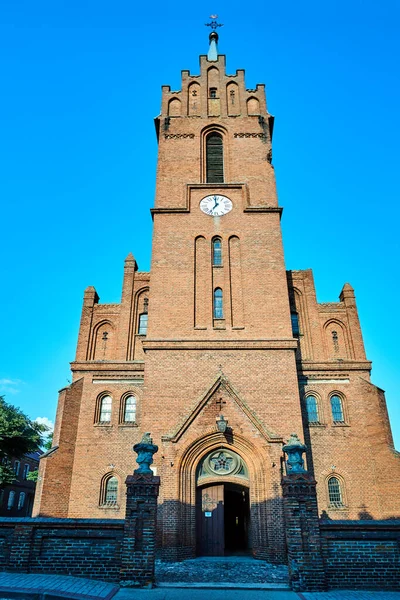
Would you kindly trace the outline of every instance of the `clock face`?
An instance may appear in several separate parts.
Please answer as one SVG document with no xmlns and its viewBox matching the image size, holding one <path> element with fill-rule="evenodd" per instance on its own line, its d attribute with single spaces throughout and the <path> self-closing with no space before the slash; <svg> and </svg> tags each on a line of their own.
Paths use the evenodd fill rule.
<svg viewBox="0 0 400 600">
<path fill-rule="evenodd" d="M 233 207 L 231 200 L 228 197 L 216 194 L 214 195 L 207 196 L 201 200 L 200 205 L 200 209 L 205 213 L 211 216 L 221 216 L 231 211 Z"/>
</svg>

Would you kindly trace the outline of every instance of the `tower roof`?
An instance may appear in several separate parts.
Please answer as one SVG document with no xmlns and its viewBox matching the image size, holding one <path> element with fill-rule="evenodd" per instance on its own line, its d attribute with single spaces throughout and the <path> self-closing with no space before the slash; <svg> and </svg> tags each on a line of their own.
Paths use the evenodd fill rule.
<svg viewBox="0 0 400 600">
<path fill-rule="evenodd" d="M 214 62 L 218 60 L 218 50 L 217 45 L 219 37 L 216 31 L 217 28 L 224 25 L 217 22 L 218 15 L 210 15 L 211 22 L 206 24 L 206 26 L 211 28 L 212 30 L 209 36 L 209 48 L 207 56 L 207 60 L 210 62 Z"/>
</svg>

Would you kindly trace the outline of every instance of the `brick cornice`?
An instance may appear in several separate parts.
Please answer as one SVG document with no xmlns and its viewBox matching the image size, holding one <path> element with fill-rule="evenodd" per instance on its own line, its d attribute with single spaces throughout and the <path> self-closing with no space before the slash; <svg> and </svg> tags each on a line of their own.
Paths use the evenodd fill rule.
<svg viewBox="0 0 400 600">
<path fill-rule="evenodd" d="M 308 374 L 317 371 L 323 371 L 327 372 L 338 371 L 370 371 L 372 367 L 372 361 L 343 360 L 341 361 L 330 361 L 322 362 L 302 360 L 298 362 L 298 369 L 301 374 Z"/>
<path fill-rule="evenodd" d="M 134 371 L 139 371 L 143 372 L 144 368 L 144 361 L 118 362 L 120 361 L 84 361 L 80 362 L 74 362 L 70 363 L 72 372 L 88 371 L 93 372 L 118 372 L 125 371 L 129 372 Z"/>
<path fill-rule="evenodd" d="M 146 340 L 142 342 L 144 351 L 153 350 L 192 350 L 196 351 L 211 350 L 297 350 L 297 341 L 290 338 L 282 338 L 284 339 L 260 340 L 180 340 L 174 339 Z"/>
</svg>

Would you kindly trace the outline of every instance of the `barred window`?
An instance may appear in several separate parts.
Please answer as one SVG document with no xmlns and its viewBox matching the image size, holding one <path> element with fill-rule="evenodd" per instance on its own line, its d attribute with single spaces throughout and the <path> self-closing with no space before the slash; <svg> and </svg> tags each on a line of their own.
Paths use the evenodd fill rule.
<svg viewBox="0 0 400 600">
<path fill-rule="evenodd" d="M 148 318 L 148 314 L 147 313 L 143 313 L 139 315 L 139 319 L 138 334 L 141 335 L 147 335 Z"/>
<path fill-rule="evenodd" d="M 221 266 L 222 264 L 222 243 L 220 238 L 215 238 L 212 243 L 212 252 L 213 266 Z"/>
<path fill-rule="evenodd" d="M 319 421 L 318 406 L 317 400 L 315 396 L 309 395 L 311 396 L 307 396 L 306 401 L 306 405 L 308 421 L 310 423 L 318 423 Z"/>
<path fill-rule="evenodd" d="M 223 155 L 223 142 L 221 134 L 213 132 L 206 137 L 206 183 L 224 183 Z"/>
<path fill-rule="evenodd" d="M 24 492 L 20 492 L 18 502 L 18 510 L 21 510 L 23 508 L 25 501 L 25 494 Z"/>
<path fill-rule="evenodd" d="M 124 410 L 123 421 L 126 423 L 131 423 L 136 421 L 136 400 L 135 396 L 131 395 L 125 398 L 124 405 Z"/>
<path fill-rule="evenodd" d="M 343 506 L 342 492 L 340 482 L 337 477 L 331 477 L 328 481 L 328 489 L 329 501 L 330 505 L 334 507 L 338 507 Z"/>
<path fill-rule="evenodd" d="M 217 287 L 214 291 L 214 319 L 223 319 L 223 298 L 222 289 Z"/>
<path fill-rule="evenodd" d="M 114 506 L 117 504 L 118 496 L 118 481 L 116 477 L 110 477 L 106 482 L 105 491 L 104 504 L 110 506 Z"/>
<path fill-rule="evenodd" d="M 112 399 L 111 397 L 107 395 L 102 398 L 100 402 L 100 407 L 99 422 L 102 423 L 109 423 L 111 420 L 112 403 Z"/>
<path fill-rule="evenodd" d="M 342 405 L 342 401 L 340 397 L 336 395 L 333 395 L 330 400 L 331 404 L 332 415 L 333 421 L 339 423 L 344 422 L 343 409 Z"/>
</svg>

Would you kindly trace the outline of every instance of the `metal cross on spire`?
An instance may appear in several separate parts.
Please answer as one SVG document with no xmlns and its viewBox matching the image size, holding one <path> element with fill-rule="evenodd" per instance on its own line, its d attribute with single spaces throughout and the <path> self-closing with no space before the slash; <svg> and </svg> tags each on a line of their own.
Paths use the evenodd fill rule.
<svg viewBox="0 0 400 600">
<path fill-rule="evenodd" d="M 207 57 L 208 61 L 214 62 L 218 60 L 218 48 L 217 50 L 218 35 L 216 31 L 217 28 L 224 25 L 217 22 L 218 15 L 210 15 L 211 22 L 204 25 L 211 28 L 211 32 L 209 36 L 210 45 Z"/>
<path fill-rule="evenodd" d="M 218 15 L 210 15 L 211 22 L 204 25 L 210 27 L 213 31 L 217 29 L 219 27 L 223 26 L 223 24 L 217 23 L 217 21 Z"/>
</svg>

